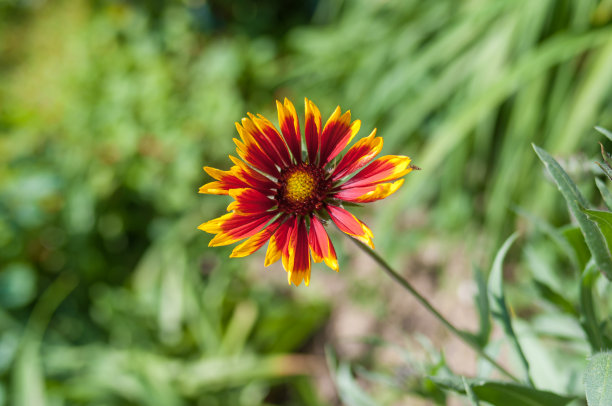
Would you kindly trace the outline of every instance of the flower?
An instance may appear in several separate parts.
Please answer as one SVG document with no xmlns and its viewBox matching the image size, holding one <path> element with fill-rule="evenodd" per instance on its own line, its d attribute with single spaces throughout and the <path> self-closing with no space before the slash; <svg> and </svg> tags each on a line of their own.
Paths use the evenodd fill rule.
<svg viewBox="0 0 612 406">
<path fill-rule="evenodd" d="M 398 190 L 405 180 L 399 179 L 414 169 L 408 157 L 389 155 L 374 159 L 382 149 L 383 139 L 376 136 L 376 129 L 367 137 L 360 139 L 340 159 L 339 154 L 346 148 L 360 128 L 360 120 L 351 121 L 350 110 L 342 114 L 339 106 L 323 126 L 319 110 L 312 101 L 305 99 L 305 125 L 304 144 L 296 111 L 292 103 L 286 98 L 283 103 L 277 102 L 280 133 L 263 115 L 250 115 L 235 125 L 242 140 L 234 139 L 240 159 L 229 155 L 234 165 L 228 172 L 209 167 L 203 169 L 216 180 L 199 188 L 199 193 L 229 195 L 234 199 L 227 208 L 229 213 L 200 225 L 199 229 L 214 234 L 209 246 L 227 245 L 246 239 L 233 250 L 230 257 L 243 257 L 251 254 L 269 242 L 265 259 L 265 267 L 281 259 L 283 266 L 288 273 L 288 282 L 299 286 L 303 279 L 307 286 L 310 279 L 311 261 L 322 262 L 338 272 L 336 252 L 324 226 L 330 220 L 343 232 L 373 248 L 371 229 L 342 207 L 344 203 L 365 203 L 383 199 Z"/>
</svg>

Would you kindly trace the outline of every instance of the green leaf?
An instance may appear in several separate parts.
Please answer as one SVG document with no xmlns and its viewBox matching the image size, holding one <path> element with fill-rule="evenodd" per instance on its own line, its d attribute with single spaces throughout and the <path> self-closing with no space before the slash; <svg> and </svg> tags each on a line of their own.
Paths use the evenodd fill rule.
<svg viewBox="0 0 612 406">
<path fill-rule="evenodd" d="M 42 406 L 46 405 L 45 386 L 44 374 L 40 354 L 39 344 L 34 340 L 28 338 L 23 341 L 12 372 L 12 391 L 13 405 L 20 406 L 38 405 Z"/>
<path fill-rule="evenodd" d="M 463 376 L 462 379 L 467 396 L 472 406 L 478 406 L 480 405 L 478 399 L 473 390 L 471 386 Z"/>
<path fill-rule="evenodd" d="M 585 268 L 591 257 L 589 249 L 585 242 L 582 232 L 578 226 L 570 226 L 563 228 L 562 233 L 565 238 L 570 245 L 577 259 L 578 265 L 578 271 L 582 272 Z"/>
<path fill-rule="evenodd" d="M 343 362 L 338 365 L 337 364 L 336 358 L 331 349 L 326 348 L 326 356 L 329 368 L 335 380 L 339 396 L 343 403 L 349 406 L 376 406 L 379 404 L 368 395 L 364 391 L 355 380 L 348 364 Z"/>
<path fill-rule="evenodd" d="M 489 275 L 488 286 L 490 297 L 503 299 L 504 296 L 503 291 L 503 263 L 505 256 L 514 242 L 518 237 L 518 233 L 515 232 L 508 238 L 497 252 Z M 500 311 L 499 303 L 494 300 L 491 304 L 492 311 Z"/>
<path fill-rule="evenodd" d="M 562 406 L 572 401 L 574 397 L 562 396 L 551 392 L 538 390 L 529 387 L 516 385 L 511 383 L 493 382 L 488 382 L 478 386 L 473 386 L 474 393 L 482 400 L 497 406 L 514 406 L 518 405 L 525 406 Z"/>
<path fill-rule="evenodd" d="M 596 354 L 591 357 L 587 365 L 584 376 L 584 383 L 587 401 L 589 406 L 608 406 L 612 404 L 612 352 L 604 352 Z"/>
<path fill-rule="evenodd" d="M 344 403 L 350 406 L 376 406 L 379 404 L 365 393 L 362 388 L 358 385 L 353 376 L 349 366 L 347 363 L 341 363 L 336 372 L 336 380 L 340 396 Z"/>
<path fill-rule="evenodd" d="M 588 218 L 596 223 L 603 235 L 607 244 L 609 251 L 612 247 L 612 213 L 604 211 L 584 209 L 583 207 L 582 211 L 587 214 Z"/>
<path fill-rule="evenodd" d="M 610 180 L 612 180 L 612 168 L 608 166 L 607 160 L 605 163 L 596 162 L 596 163 L 599 167 Z"/>
<path fill-rule="evenodd" d="M 474 299 L 476 303 L 476 308 L 478 309 L 479 319 L 479 330 L 477 335 L 475 338 L 480 346 L 484 348 L 488 342 L 491 331 L 491 323 L 490 316 L 491 318 L 489 303 L 487 283 L 481 270 L 474 266 L 474 279 L 477 285 L 478 291 Z"/>
<path fill-rule="evenodd" d="M 612 132 L 602 127 L 596 126 L 595 129 L 599 132 L 604 135 L 610 140 L 612 141 Z"/>
<path fill-rule="evenodd" d="M 237 304 L 233 314 L 229 322 L 222 340 L 219 351 L 219 355 L 225 355 L 238 354 L 242 352 L 246 344 L 247 340 L 253 329 L 258 315 L 258 309 L 256 303 L 246 300 Z"/>
<path fill-rule="evenodd" d="M 581 211 L 580 206 L 584 207 L 588 207 L 589 205 L 585 198 L 580 193 L 576 185 L 556 161 L 545 151 L 535 145 L 532 146 L 556 183 L 560 191 L 565 199 L 570 211 L 576 219 L 584 236 L 587 245 L 597 265 L 607 278 L 612 280 L 612 258 L 605 242 L 603 235 L 597 226 Z"/>
<path fill-rule="evenodd" d="M 591 261 L 582 274 L 580 289 L 580 304 L 582 317 L 581 324 L 588 338 L 593 350 L 598 351 L 604 348 L 604 340 L 600 330 L 598 318 L 595 311 L 595 307 L 593 299 L 593 289 L 599 274 L 593 262 Z"/>
<path fill-rule="evenodd" d="M 603 144 L 600 143 L 601 154 L 604 161 L 603 163 L 599 162 L 596 162 L 596 163 L 604 173 L 611 181 L 612 179 L 612 167 L 610 161 L 611 157 L 610 156 L 605 150 Z"/>
<path fill-rule="evenodd" d="M 606 205 L 609 210 L 612 210 L 612 192 L 608 189 L 606 185 L 601 179 L 595 177 L 595 181 L 598 188 Z"/>
<path fill-rule="evenodd" d="M 580 265 L 576 251 L 572 247 L 569 241 L 564 237 L 563 233 L 544 220 L 537 216 L 519 207 L 515 208 L 516 213 L 524 217 L 534 224 L 537 228 L 543 232 L 548 236 L 556 243 L 562 253 L 567 255 L 572 264 L 580 270 L 582 270 L 588 259 L 586 259 L 584 264 Z M 587 257 L 588 255 L 588 248 L 587 250 Z"/>
<path fill-rule="evenodd" d="M 569 301 L 562 295 L 553 289 L 547 284 L 534 278 L 534 284 L 540 295 L 543 298 L 563 312 L 570 314 L 577 317 L 579 315 L 578 312 L 572 303 Z"/>
<path fill-rule="evenodd" d="M 503 263 L 505 256 L 512 244 L 518 238 L 518 233 L 514 233 L 507 239 L 497 253 L 495 257 L 489 277 L 488 286 L 491 312 L 494 318 L 500 323 L 503 328 L 505 333 L 512 342 L 516 352 L 520 358 L 523 366 L 525 378 L 527 382 L 532 383 L 529 371 L 529 364 L 522 350 L 517 337 L 513 329 L 509 311 L 505 299 L 503 288 Z"/>
<path fill-rule="evenodd" d="M 481 401 L 490 403 L 495 406 L 563 406 L 574 400 L 574 397 L 560 395 L 552 392 L 539 390 L 534 388 L 514 383 L 492 381 L 474 380 L 467 380 L 475 396 Z M 462 394 L 466 394 L 465 384 L 460 379 L 429 377 L 438 385 Z"/>
</svg>

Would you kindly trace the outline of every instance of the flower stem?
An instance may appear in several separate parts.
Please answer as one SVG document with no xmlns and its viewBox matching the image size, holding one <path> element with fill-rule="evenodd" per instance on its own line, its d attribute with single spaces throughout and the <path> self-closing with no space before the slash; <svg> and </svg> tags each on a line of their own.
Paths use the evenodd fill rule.
<svg viewBox="0 0 612 406">
<path fill-rule="evenodd" d="M 409 292 L 434 316 L 449 330 L 456 336 L 473 349 L 482 357 L 490 363 L 503 374 L 514 381 L 519 382 L 519 379 L 502 366 L 485 352 L 473 339 L 464 332 L 458 329 L 452 324 L 430 304 L 428 300 L 424 297 L 404 278 L 389 265 L 381 256 L 368 246 L 358 240 L 352 239 L 362 250 L 378 263 L 387 274 Z"/>
</svg>

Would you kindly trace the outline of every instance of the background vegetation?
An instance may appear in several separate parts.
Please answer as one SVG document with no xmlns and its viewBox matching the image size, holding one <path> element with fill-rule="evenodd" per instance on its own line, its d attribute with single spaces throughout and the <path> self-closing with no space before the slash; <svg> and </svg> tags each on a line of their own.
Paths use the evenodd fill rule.
<svg viewBox="0 0 612 406">
<path fill-rule="evenodd" d="M 0 9 L 0 405 L 183 405 L 332 404 L 337 401 L 324 365 L 323 344 L 343 341 L 333 333 L 360 323 L 363 313 L 373 315 L 384 325 L 402 320 L 396 345 L 408 343 L 416 309 L 380 294 L 389 288 L 370 263 L 357 260 L 355 249 L 336 236 L 342 272 L 334 276 L 316 266 L 310 288 L 288 289 L 281 269 L 263 269 L 261 257 L 228 261 L 229 249 L 207 249 L 208 236 L 196 231 L 196 225 L 223 212 L 228 201 L 196 194 L 197 188 L 210 179 L 199 169 L 204 165 L 225 168 L 233 149 L 234 123 L 250 111 L 275 119 L 274 99 L 288 96 L 299 106 L 304 96 L 314 100 L 326 116 L 339 104 L 362 120 L 365 135 L 375 126 L 385 140 L 384 152 L 409 155 L 425 170 L 411 175 L 396 197 L 362 210 L 376 236 L 377 250 L 407 274 L 430 281 L 432 295 L 452 310 L 473 262 L 487 269 L 498 246 L 517 228 L 525 231 L 535 251 L 510 251 L 514 285 L 508 299 L 527 319 L 537 308 L 529 289 L 536 250 L 550 260 L 559 286 L 572 286 L 567 259 L 562 261 L 517 213 L 517 208 L 545 219 L 555 228 L 570 221 L 563 201 L 548 182 L 530 145 L 533 141 L 557 157 L 589 199 L 600 205 L 590 174 L 601 137 L 592 126 L 612 128 L 612 0 L 290 1 L 87 1 L 1 0 Z M 445 403 L 444 392 L 417 383 L 394 397 L 416 392 Z M 376 369 L 385 365 L 370 348 L 352 355 L 363 365 Z M 580 393 L 579 379 L 551 388 L 565 393 Z M 349 319 L 340 316 L 348 306 L 358 315 Z M 420 331 L 439 344 L 435 330 Z M 374 334 L 371 324 L 361 336 Z"/>
</svg>

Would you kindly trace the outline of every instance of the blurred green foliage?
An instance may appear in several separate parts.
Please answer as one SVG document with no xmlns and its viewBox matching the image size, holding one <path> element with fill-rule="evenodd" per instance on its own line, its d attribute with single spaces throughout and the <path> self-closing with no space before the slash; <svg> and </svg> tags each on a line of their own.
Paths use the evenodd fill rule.
<svg viewBox="0 0 612 406">
<path fill-rule="evenodd" d="M 233 124 L 246 110 L 273 87 L 278 70 L 276 42 L 266 38 L 250 40 L 243 35 L 223 35 L 206 26 L 200 26 L 192 8 L 180 3 L 132 5 L 118 2 L 87 3 L 66 1 L 46 4 L 7 3 L 2 5 L 2 70 L 0 154 L 4 162 L 0 168 L 0 287 L 2 310 L 0 314 L 1 404 L 28 405 L 50 404 L 255 405 L 277 398 L 297 404 L 318 404 L 314 393 L 299 376 L 310 373 L 312 359 L 290 353 L 302 347 L 327 318 L 328 305 L 321 302 L 298 303 L 268 287 L 254 285 L 239 272 L 244 263 L 218 260 L 228 256 L 227 249 L 216 252 L 206 249 L 206 238 L 195 230 L 199 223 L 221 211 L 223 202 L 196 195 L 197 187 L 205 181 L 201 168 L 204 164 L 222 166 L 232 148 Z M 283 9 L 270 2 L 268 11 Z M 302 315 L 296 326 L 295 314 Z"/>
<path fill-rule="evenodd" d="M 195 230 L 196 225 L 223 212 L 226 201 L 196 195 L 197 187 L 209 180 L 199 169 L 204 165 L 226 168 L 233 149 L 234 123 L 249 111 L 275 118 L 273 99 L 288 96 L 298 105 L 304 95 L 316 101 L 325 116 L 339 103 L 364 122 L 364 133 L 376 126 L 385 140 L 385 153 L 408 154 L 425 170 L 409 178 L 403 190 L 376 216 L 370 215 L 380 251 L 401 259 L 399 253 L 416 251 L 425 238 L 462 238 L 467 245 L 485 240 L 488 254 L 515 225 L 509 209 L 518 204 L 561 224 L 567 216 L 553 188 L 541 187 L 541 171 L 529 146 L 532 141 L 564 157 L 580 150 L 596 151 L 593 124 L 612 127 L 612 2 L 608 0 L 504 0 L 372 1 L 366 0 L 300 1 L 70 1 L 0 0 L 0 405 L 76 404 L 247 405 L 280 403 L 306 405 L 321 404 L 309 380 L 314 359 L 298 354 L 324 325 L 332 305 L 315 297 L 298 301 L 294 293 L 262 282 L 245 272 L 246 260 L 227 261 L 228 249 L 206 249 L 207 237 Z M 408 230 L 412 211 L 428 213 L 424 222 Z M 584 172 L 580 159 L 573 176 Z"/>
</svg>

